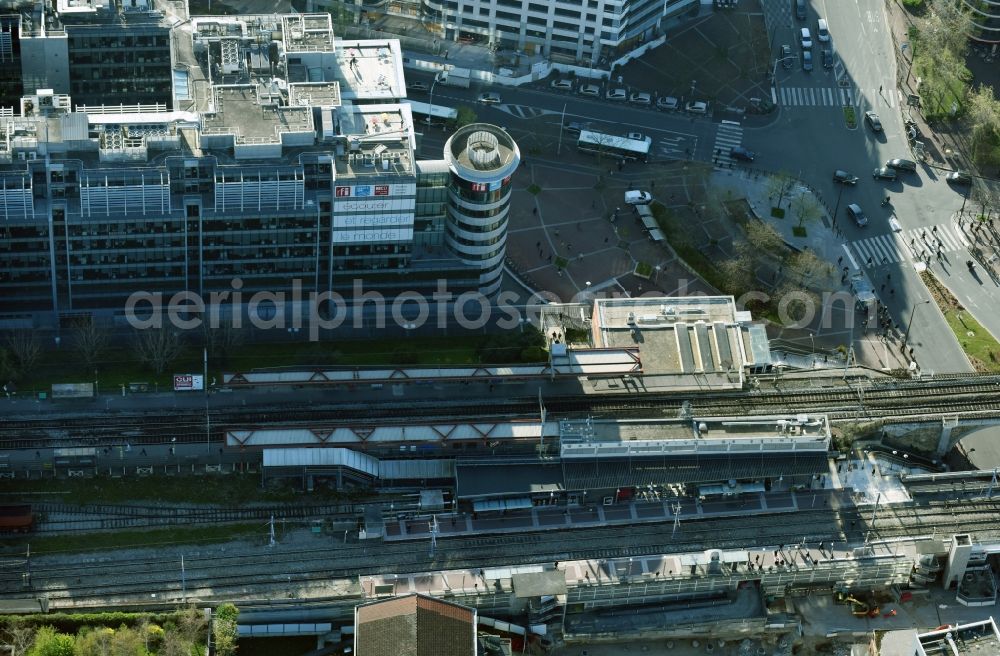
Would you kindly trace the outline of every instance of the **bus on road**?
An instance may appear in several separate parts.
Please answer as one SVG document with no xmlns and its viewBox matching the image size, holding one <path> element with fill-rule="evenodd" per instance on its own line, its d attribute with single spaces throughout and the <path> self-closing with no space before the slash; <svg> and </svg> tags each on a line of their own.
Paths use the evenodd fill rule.
<svg viewBox="0 0 1000 656">
<path fill-rule="evenodd" d="M 410 105 L 411 111 L 417 124 L 428 122 L 435 123 L 454 121 L 457 119 L 457 110 L 453 108 L 437 104 L 431 105 L 424 103 L 407 99 L 403 99 L 403 103 Z"/>
<path fill-rule="evenodd" d="M 652 140 L 647 135 L 640 140 L 605 134 L 593 131 L 582 130 L 578 139 L 578 150 L 600 156 L 607 156 L 615 159 L 647 162 Z"/>
</svg>

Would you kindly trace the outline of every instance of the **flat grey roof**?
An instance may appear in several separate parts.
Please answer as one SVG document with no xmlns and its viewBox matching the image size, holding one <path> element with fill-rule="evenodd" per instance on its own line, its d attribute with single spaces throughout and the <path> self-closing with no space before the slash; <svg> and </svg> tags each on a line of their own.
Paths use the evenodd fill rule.
<svg viewBox="0 0 1000 656">
<path fill-rule="evenodd" d="M 825 453 L 794 454 L 757 453 L 745 454 L 698 456 L 674 456 L 644 459 L 618 460 L 581 460 L 563 461 L 566 490 L 608 489 L 619 487 L 642 487 L 650 484 L 661 485 L 708 482 L 732 479 L 742 479 L 814 474 L 827 471 L 827 458 Z"/>
<path fill-rule="evenodd" d="M 516 598 L 528 598 L 549 595 L 567 594 L 565 571 L 556 569 L 532 573 L 514 573 L 511 578 Z"/>
<path fill-rule="evenodd" d="M 456 463 L 456 493 L 458 498 L 467 498 L 523 495 L 563 490 L 563 477 L 561 465 L 555 464 L 526 463 L 508 464 L 468 464 Z"/>
</svg>

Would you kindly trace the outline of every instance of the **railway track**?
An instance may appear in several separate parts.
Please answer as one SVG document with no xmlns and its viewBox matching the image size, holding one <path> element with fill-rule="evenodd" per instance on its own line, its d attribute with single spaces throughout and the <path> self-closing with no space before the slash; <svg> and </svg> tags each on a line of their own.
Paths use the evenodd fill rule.
<svg viewBox="0 0 1000 656">
<path fill-rule="evenodd" d="M 74 506 L 65 504 L 37 503 L 32 507 L 40 517 L 35 529 L 36 534 L 48 535 L 116 529 L 165 527 L 203 524 L 220 525 L 239 522 L 303 520 L 314 518 L 335 519 L 352 519 L 364 514 L 366 504 L 339 504 L 303 505 L 289 504 L 228 508 L 169 507 L 157 506 L 116 506 L 102 505 Z M 397 510 L 416 510 L 418 504 L 395 501 L 392 506 Z M 390 508 L 390 500 L 373 504 Z"/>
<path fill-rule="evenodd" d="M 1000 500 L 971 503 L 952 502 L 886 507 L 875 512 L 875 522 L 871 523 L 872 508 L 801 510 L 793 523 L 781 515 L 684 520 L 675 535 L 662 524 L 640 524 L 628 528 L 608 527 L 505 535 L 440 538 L 436 557 L 415 543 L 327 544 L 317 548 L 277 548 L 226 554 L 185 552 L 186 593 L 217 596 L 264 595 L 280 589 L 363 575 L 417 572 L 445 568 L 480 568 L 573 559 L 603 559 L 698 551 L 708 548 L 742 549 L 804 542 L 808 546 L 830 541 L 859 543 L 867 537 L 881 539 L 959 532 L 973 533 L 973 540 L 984 541 L 1000 537 Z M 77 559 L 72 563 L 51 562 L 47 557 L 31 558 L 32 593 L 46 593 L 54 604 L 102 605 L 112 600 L 147 599 L 152 592 L 166 598 L 180 593 L 179 550 L 173 556 L 159 551 L 155 557 L 111 560 L 106 556 Z M 8 559 L 0 565 L 0 597 L 24 593 L 21 575 L 27 568 L 23 559 Z"/>
<path fill-rule="evenodd" d="M 307 405 L 259 409 L 213 409 L 209 411 L 172 411 L 136 413 L 50 414 L 43 417 L 12 417 L 0 426 L 0 449 L 15 449 L 129 443 L 134 445 L 170 442 L 204 442 L 208 430 L 211 441 L 222 443 L 226 430 L 238 427 L 280 426 L 289 428 L 352 424 L 401 424 L 416 421 L 452 420 L 463 417 L 482 421 L 537 417 L 537 399 L 491 399 L 487 411 L 480 401 L 433 401 L 398 404 L 346 404 L 321 407 Z M 946 413 L 1000 413 L 1000 376 L 970 376 L 919 381 L 901 381 L 893 379 L 857 379 L 835 387 L 784 389 L 779 378 L 773 390 L 671 394 L 645 394 L 640 396 L 594 395 L 546 398 L 548 412 L 565 415 L 678 417 L 683 411 L 694 416 L 743 416 L 817 412 L 827 413 L 835 420 L 880 417 L 908 417 Z"/>
</svg>

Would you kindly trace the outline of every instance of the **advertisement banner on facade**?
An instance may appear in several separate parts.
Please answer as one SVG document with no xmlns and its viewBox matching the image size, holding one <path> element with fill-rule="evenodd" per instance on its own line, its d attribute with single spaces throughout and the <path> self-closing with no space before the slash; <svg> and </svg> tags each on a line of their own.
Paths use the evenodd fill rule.
<svg viewBox="0 0 1000 656">
<path fill-rule="evenodd" d="M 204 376 L 197 374 L 178 374 L 173 376 L 173 387 L 174 391 L 199 391 L 204 389 Z"/>
<path fill-rule="evenodd" d="M 335 196 L 338 198 L 368 198 L 413 195 L 416 190 L 416 185 L 412 183 L 404 184 L 384 184 L 362 185 L 337 185 L 335 188 Z"/>
<path fill-rule="evenodd" d="M 77 383 L 75 384 L 52 384 L 51 389 L 52 399 L 94 398 L 95 394 L 94 383 Z"/>
</svg>

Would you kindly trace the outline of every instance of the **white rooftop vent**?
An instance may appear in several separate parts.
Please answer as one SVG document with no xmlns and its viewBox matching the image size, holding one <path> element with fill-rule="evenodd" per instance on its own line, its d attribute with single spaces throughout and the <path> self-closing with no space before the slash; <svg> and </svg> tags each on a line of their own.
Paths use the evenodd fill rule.
<svg viewBox="0 0 1000 656">
<path fill-rule="evenodd" d="M 484 170 L 498 167 L 501 162 L 498 139 L 495 135 L 485 130 L 472 133 L 469 137 L 467 143 L 469 160 L 475 169 Z"/>
</svg>

